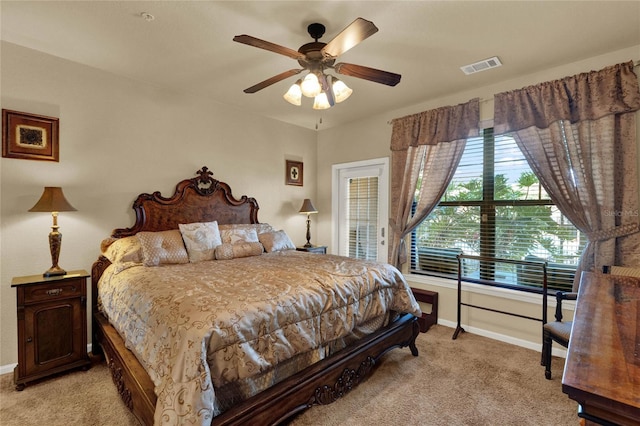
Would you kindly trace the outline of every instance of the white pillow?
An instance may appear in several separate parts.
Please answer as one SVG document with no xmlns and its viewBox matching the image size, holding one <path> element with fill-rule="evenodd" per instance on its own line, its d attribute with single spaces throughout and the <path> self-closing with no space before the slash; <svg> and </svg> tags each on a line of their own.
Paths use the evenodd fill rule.
<svg viewBox="0 0 640 426">
<path fill-rule="evenodd" d="M 211 222 L 183 224 L 179 224 L 179 228 L 187 250 L 189 262 L 194 263 L 215 259 L 215 248 L 222 243 L 217 221 Z"/>
</svg>

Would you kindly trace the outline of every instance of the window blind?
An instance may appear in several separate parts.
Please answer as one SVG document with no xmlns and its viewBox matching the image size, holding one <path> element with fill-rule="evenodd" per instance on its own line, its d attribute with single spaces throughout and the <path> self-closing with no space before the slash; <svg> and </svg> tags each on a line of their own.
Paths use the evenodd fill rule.
<svg viewBox="0 0 640 426">
<path fill-rule="evenodd" d="M 347 196 L 348 200 L 347 217 L 348 242 L 348 256 L 355 258 L 367 260 L 377 260 L 377 236 L 378 214 L 378 176 L 349 178 Z"/>
<path fill-rule="evenodd" d="M 494 135 L 492 129 L 486 129 L 481 137 L 468 139 L 462 158 L 453 178 L 437 208 L 417 227 L 412 236 L 412 271 L 457 276 L 458 265 L 456 255 L 461 253 L 477 256 L 546 263 L 558 279 L 549 283 L 551 288 L 571 289 L 575 267 L 586 240 L 552 202 L 532 171 L 513 138 L 508 135 Z M 464 273 L 471 278 L 518 285 L 536 286 L 541 283 L 541 267 L 536 271 L 523 271 L 513 264 L 484 264 L 467 262 Z"/>
</svg>

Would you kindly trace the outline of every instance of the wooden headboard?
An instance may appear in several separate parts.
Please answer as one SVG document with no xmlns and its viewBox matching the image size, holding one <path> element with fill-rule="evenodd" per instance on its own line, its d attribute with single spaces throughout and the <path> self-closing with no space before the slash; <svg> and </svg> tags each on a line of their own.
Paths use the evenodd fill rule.
<svg viewBox="0 0 640 426">
<path fill-rule="evenodd" d="M 118 238 L 134 235 L 139 232 L 144 231 L 154 232 L 174 229 L 178 229 L 178 224 L 216 221 L 220 224 L 235 224 L 258 223 L 257 214 L 259 207 L 255 199 L 243 195 L 240 199 L 235 199 L 229 185 L 212 178 L 213 173 L 205 167 L 196 172 L 197 177 L 180 181 L 176 186 L 174 194 L 169 198 L 165 198 L 157 191 L 151 194 L 145 193 L 139 195 L 133 205 L 136 216 L 136 223 L 130 228 L 120 228 L 113 230 L 112 236 Z"/>
<path fill-rule="evenodd" d="M 135 224 L 129 228 L 118 228 L 113 230 L 111 236 L 117 238 L 132 236 L 142 231 L 154 232 L 174 229 L 178 229 L 179 224 L 216 221 L 220 224 L 249 224 L 258 223 L 257 215 L 259 207 L 257 201 L 251 197 L 243 196 L 237 199 L 233 196 L 229 185 L 212 178 L 213 174 L 206 166 L 196 172 L 197 177 L 180 181 L 176 186 L 174 194 L 170 198 L 165 198 L 157 191 L 151 194 L 145 193 L 139 195 L 133 205 L 136 216 Z M 97 306 L 97 284 L 104 271 L 111 263 L 108 259 L 101 255 L 92 267 L 92 307 L 95 313 Z"/>
</svg>

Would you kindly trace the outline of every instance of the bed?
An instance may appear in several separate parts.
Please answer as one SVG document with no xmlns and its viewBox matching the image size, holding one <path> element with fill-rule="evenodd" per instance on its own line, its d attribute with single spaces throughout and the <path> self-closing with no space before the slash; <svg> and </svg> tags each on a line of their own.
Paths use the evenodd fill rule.
<svg viewBox="0 0 640 426">
<path fill-rule="evenodd" d="M 92 267 L 93 352 L 104 356 L 122 400 L 143 425 L 166 424 L 262 425 L 279 424 L 313 405 L 328 404 L 343 396 L 365 379 L 388 350 L 408 346 L 415 357 L 419 354 L 414 342 L 419 332 L 420 309 L 399 271 L 389 265 L 297 251 L 286 241 L 283 250 L 263 250 L 275 236 L 284 234 L 258 222 L 258 202 L 245 195 L 236 200 L 228 184 L 214 179 L 206 166 L 195 177 L 179 181 L 171 198 L 165 198 L 159 192 L 139 194 L 133 205 L 136 218 L 133 227 L 115 229 L 108 240 L 109 244 L 135 239 L 142 241 L 167 233 L 172 235 L 187 224 L 216 224 L 227 239 L 239 230 L 256 229 L 261 249 L 259 254 L 247 255 L 257 244 L 219 240 L 216 254 L 220 260 L 170 262 L 144 266 L 151 257 L 146 250 L 144 263 L 102 254 Z M 177 312 L 177 305 L 195 307 L 191 313 Z M 345 288 L 327 287 L 334 282 Z"/>
</svg>

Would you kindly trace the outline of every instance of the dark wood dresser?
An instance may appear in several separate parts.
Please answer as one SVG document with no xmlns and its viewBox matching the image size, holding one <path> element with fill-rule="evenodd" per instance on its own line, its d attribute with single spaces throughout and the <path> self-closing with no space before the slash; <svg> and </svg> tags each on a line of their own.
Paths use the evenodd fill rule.
<svg viewBox="0 0 640 426">
<path fill-rule="evenodd" d="M 85 270 L 77 270 L 61 276 L 45 277 L 41 275 L 14 277 L 11 286 L 16 288 L 17 294 L 18 346 L 18 363 L 14 371 L 14 381 L 17 390 L 23 390 L 26 383 L 74 368 L 91 366 L 87 351 L 86 280 L 89 275 Z"/>
<path fill-rule="evenodd" d="M 620 425 L 640 425 L 640 278 L 625 277 L 599 273 L 583 273 L 580 286 L 562 383 L 563 392 L 580 404 L 578 414 L 587 424 Z"/>
</svg>

